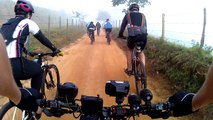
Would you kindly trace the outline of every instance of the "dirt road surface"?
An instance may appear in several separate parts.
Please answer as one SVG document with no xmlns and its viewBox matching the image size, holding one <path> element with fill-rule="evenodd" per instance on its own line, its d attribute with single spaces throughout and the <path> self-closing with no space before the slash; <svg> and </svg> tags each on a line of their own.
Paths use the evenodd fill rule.
<svg viewBox="0 0 213 120">
<path fill-rule="evenodd" d="M 62 57 L 55 58 L 52 62 L 58 66 L 60 72 L 61 82 L 63 83 L 68 81 L 73 83 L 77 85 L 79 89 L 77 97 L 78 99 L 82 95 L 98 96 L 98 94 L 103 98 L 104 102 L 104 106 L 110 106 L 115 104 L 115 97 L 110 97 L 105 94 L 105 85 L 106 81 L 111 80 L 125 80 L 129 81 L 130 85 L 130 92 L 136 92 L 135 87 L 134 81 L 134 77 L 129 77 L 124 73 L 124 69 L 126 66 L 126 60 L 125 53 L 117 46 L 115 41 L 112 40 L 111 45 L 108 45 L 103 31 L 100 36 L 96 36 L 96 42 L 92 45 L 90 44 L 90 40 L 87 35 L 85 35 L 77 41 L 68 46 L 63 48 L 64 56 Z M 154 99 L 153 97 L 153 102 L 157 103 L 160 102 L 164 102 L 170 94 L 168 90 L 168 84 L 159 77 L 158 76 L 154 78 L 148 76 L 148 86 L 153 93 Z M 66 119 L 66 120 L 70 119 L 75 120 L 71 115 L 65 115 L 59 119 Z M 143 120 L 150 120 L 151 118 L 147 116 L 144 115 L 138 119 Z M 55 120 L 60 118 L 48 118 L 43 115 L 42 119 Z M 172 116 L 169 120 L 175 120 Z M 123 103 L 127 103 L 126 99 Z"/>
<path fill-rule="evenodd" d="M 61 83 L 68 82 L 72 82 L 78 86 L 78 94 L 76 98 L 80 98 L 82 94 L 83 95 L 97 96 L 98 95 L 103 98 L 104 102 L 104 106 L 111 106 L 116 104 L 114 96 L 113 98 L 105 94 L 105 85 L 106 81 L 111 80 L 119 80 L 117 81 L 125 80 L 129 81 L 130 85 L 130 93 L 132 92 L 136 93 L 134 81 L 134 77 L 129 77 L 124 73 L 124 69 L 126 66 L 126 59 L 125 52 L 117 46 L 116 42 L 112 39 L 111 45 L 108 45 L 103 31 L 101 31 L 101 35 L 96 37 L 96 42 L 92 45 L 90 44 L 90 40 L 87 35 L 85 35 L 74 43 L 62 49 L 63 52 L 65 53 L 63 57 L 59 57 L 55 58 L 50 62 L 56 64 L 59 69 L 61 79 Z M 164 79 L 154 72 L 153 72 L 151 64 L 147 60 L 146 64 L 146 68 L 148 72 L 148 88 L 152 91 L 153 95 L 153 103 L 165 102 L 167 98 L 171 95 L 169 85 Z M 43 114 L 41 120 L 75 120 L 72 116 L 72 114 L 65 115 L 60 118 L 51 117 L 47 117 Z M 138 120 L 150 120 L 151 118 L 143 114 Z M 1 105 L 5 103 L 6 98 L 1 97 L 0 102 L 1 100 Z M 178 120 L 177 118 L 171 117 L 167 120 Z M 127 97 L 124 102 L 127 103 Z"/>
</svg>

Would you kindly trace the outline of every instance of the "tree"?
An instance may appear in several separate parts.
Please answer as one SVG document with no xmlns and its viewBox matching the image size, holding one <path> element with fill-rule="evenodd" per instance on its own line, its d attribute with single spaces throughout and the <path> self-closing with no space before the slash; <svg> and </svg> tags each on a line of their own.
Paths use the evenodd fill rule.
<svg viewBox="0 0 213 120">
<path fill-rule="evenodd" d="M 128 6 L 133 3 L 137 3 L 139 6 L 143 7 L 148 4 L 150 4 L 149 0 L 112 0 L 113 7 L 114 6 L 120 6 L 118 5 L 127 3 Z"/>
<path fill-rule="evenodd" d="M 107 11 L 100 11 L 99 10 L 98 15 L 96 19 L 98 21 L 105 21 L 108 17 L 110 20 L 111 16 Z"/>
</svg>

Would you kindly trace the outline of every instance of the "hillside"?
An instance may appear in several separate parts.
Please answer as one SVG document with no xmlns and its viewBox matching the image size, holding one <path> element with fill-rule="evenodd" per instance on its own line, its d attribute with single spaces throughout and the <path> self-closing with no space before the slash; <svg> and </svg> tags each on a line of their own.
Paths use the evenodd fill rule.
<svg viewBox="0 0 213 120">
<path fill-rule="evenodd" d="M 46 24 L 48 22 L 48 18 L 50 15 L 50 18 L 54 19 L 54 23 L 60 22 L 59 21 L 59 17 L 61 17 L 62 21 L 61 19 L 62 24 L 65 24 L 66 23 L 66 19 L 71 18 L 71 16 L 69 16 L 69 15 L 64 12 L 66 11 L 56 11 L 44 8 L 38 7 L 39 6 L 34 6 L 35 13 L 33 14 L 32 19 L 33 20 L 37 22 L 40 27 L 42 24 Z M 0 9 L 1 7 L 0 14 L 0 24 L 1 24 L 8 19 L 12 17 L 14 17 L 14 8 L 15 2 L 11 0 L 0 0 Z"/>
</svg>

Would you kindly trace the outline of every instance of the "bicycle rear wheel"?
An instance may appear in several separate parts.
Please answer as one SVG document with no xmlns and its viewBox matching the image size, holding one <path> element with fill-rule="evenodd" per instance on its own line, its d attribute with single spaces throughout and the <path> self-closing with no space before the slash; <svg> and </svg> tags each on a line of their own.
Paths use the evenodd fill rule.
<svg viewBox="0 0 213 120">
<path fill-rule="evenodd" d="M 23 115 L 24 117 L 24 112 L 21 112 L 23 111 L 19 109 L 15 106 L 13 106 L 10 102 L 6 102 L 8 103 L 4 104 L 0 110 L 0 120 L 24 120 L 22 116 Z"/>
<path fill-rule="evenodd" d="M 140 61 L 135 62 L 137 61 L 134 62 L 134 73 L 136 88 L 137 94 L 140 95 L 140 91 L 145 88 L 147 88 L 147 79 L 146 74 L 145 67 L 142 61 L 138 60 Z"/>
<path fill-rule="evenodd" d="M 111 41 L 110 35 L 110 32 L 107 32 L 107 42 L 109 46 Z"/>
<path fill-rule="evenodd" d="M 59 70 L 58 69 L 56 65 L 52 64 L 51 64 L 47 66 L 46 67 L 44 72 L 44 76 L 43 80 L 44 82 L 42 86 L 41 91 L 44 95 L 47 100 L 51 100 L 55 99 L 55 98 L 57 95 L 57 86 L 60 82 Z"/>
</svg>

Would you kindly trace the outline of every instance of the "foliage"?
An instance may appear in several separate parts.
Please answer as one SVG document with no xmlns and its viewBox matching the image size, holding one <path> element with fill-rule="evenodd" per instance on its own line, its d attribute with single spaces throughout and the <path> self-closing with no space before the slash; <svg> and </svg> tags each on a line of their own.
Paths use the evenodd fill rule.
<svg viewBox="0 0 213 120">
<path fill-rule="evenodd" d="M 212 56 L 209 48 L 207 49 L 201 49 L 199 45 L 196 45 L 190 48 L 183 47 L 183 46 L 168 42 L 169 41 L 163 41 L 159 39 L 153 37 L 149 37 L 149 41 L 146 48 L 145 52 L 146 56 L 150 59 L 153 59 L 157 65 L 156 71 L 157 70 L 160 72 L 165 74 L 174 84 L 174 89 L 177 90 L 187 90 L 192 92 L 196 92 L 201 85 L 205 79 L 208 69 L 213 60 L 213 56 Z"/>
<path fill-rule="evenodd" d="M 139 6 L 144 7 L 146 5 L 150 4 L 149 0 L 112 0 L 113 7 L 114 6 L 120 6 L 118 5 L 127 3 L 128 6 L 133 3 L 137 3 Z"/>
<path fill-rule="evenodd" d="M 62 48 L 69 44 L 74 42 L 79 38 L 83 36 L 86 32 L 86 28 L 84 29 L 81 28 L 83 27 L 73 26 L 68 30 L 66 29 L 68 28 L 60 28 L 62 29 L 56 28 L 52 29 L 50 35 L 50 39 L 52 43 L 53 41 L 53 44 L 59 48 Z M 37 40 L 32 36 L 31 37 L 31 42 L 30 51 L 40 51 L 44 52 L 45 51 L 49 51 L 49 49 L 44 46 Z M 45 29 L 43 30 L 42 30 L 47 37 L 48 32 L 49 31 Z"/>
</svg>

